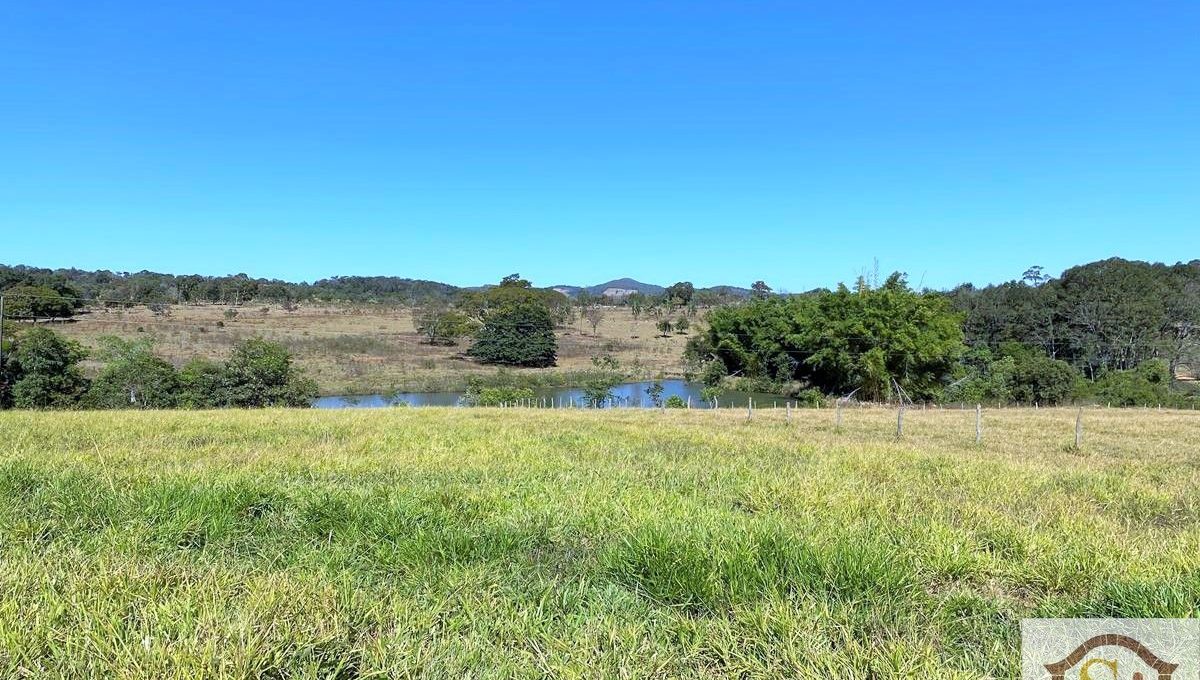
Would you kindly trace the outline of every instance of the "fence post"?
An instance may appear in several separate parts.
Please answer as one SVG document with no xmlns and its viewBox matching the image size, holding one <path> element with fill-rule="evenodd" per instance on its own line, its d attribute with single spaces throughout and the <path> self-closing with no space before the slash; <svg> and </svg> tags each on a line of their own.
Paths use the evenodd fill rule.
<svg viewBox="0 0 1200 680">
<path fill-rule="evenodd" d="M 842 420 L 842 400 L 838 399 L 836 402 L 835 411 L 835 432 L 840 432 L 841 428 Z"/>
<path fill-rule="evenodd" d="M 1083 408 L 1079 407 L 1076 420 L 1075 429 L 1075 449 L 1080 449 L 1082 442 L 1082 432 L 1083 434 L 1082 422 Z"/>
<path fill-rule="evenodd" d="M 904 413 L 905 409 L 902 401 L 898 409 L 896 437 L 900 439 L 903 435 L 903 425 Z"/>
<path fill-rule="evenodd" d="M 691 396 L 689 395 L 687 399 L 686 407 L 689 411 L 691 407 Z"/>
<path fill-rule="evenodd" d="M 977 404 L 976 407 L 975 432 L 975 440 L 977 445 L 982 443 L 982 432 L 981 409 L 981 404 Z"/>
<path fill-rule="evenodd" d="M 787 401 L 785 404 L 785 411 L 786 423 L 790 426 L 791 420 L 791 401 Z"/>
<path fill-rule="evenodd" d="M 752 419 L 753 399 L 748 396 L 747 415 L 747 423 Z"/>
</svg>

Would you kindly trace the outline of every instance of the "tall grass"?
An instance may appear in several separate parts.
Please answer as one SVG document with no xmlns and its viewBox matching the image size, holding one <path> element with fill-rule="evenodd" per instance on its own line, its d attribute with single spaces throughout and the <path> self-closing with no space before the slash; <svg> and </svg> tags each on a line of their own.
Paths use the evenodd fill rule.
<svg viewBox="0 0 1200 680">
<path fill-rule="evenodd" d="M 988 414 L 984 445 L 976 448 L 971 412 L 909 412 L 902 441 L 893 439 L 894 416 L 884 411 L 848 411 L 836 435 L 828 412 L 760 413 L 748 424 L 740 412 L 628 412 L 410 409 L 354 412 L 1 413 L 0 423 L 0 675 L 7 677 L 934 677 L 1007 677 L 1017 674 L 1018 621 L 1023 616 L 1195 616 L 1200 613 L 1200 466 L 1200 415 L 1164 412 L 1089 412 L 1084 449 L 1070 451 L 1074 413 L 1049 409 Z"/>
</svg>

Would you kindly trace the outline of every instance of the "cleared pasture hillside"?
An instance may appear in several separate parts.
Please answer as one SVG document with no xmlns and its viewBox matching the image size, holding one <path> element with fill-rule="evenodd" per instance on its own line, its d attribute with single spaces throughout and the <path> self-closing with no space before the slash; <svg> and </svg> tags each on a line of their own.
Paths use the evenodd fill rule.
<svg viewBox="0 0 1200 680">
<path fill-rule="evenodd" d="M 227 307 L 208 305 L 172 305 L 169 316 L 158 316 L 145 306 L 126 309 L 94 309 L 69 323 L 55 324 L 54 329 L 95 348 L 99 336 L 114 335 L 126 338 L 154 336 L 157 353 L 179 365 L 196 355 L 221 360 L 235 344 L 248 337 L 259 336 L 282 343 L 292 351 L 299 366 L 317 380 L 323 394 L 368 394 L 395 390 L 434 391 L 463 388 L 469 375 L 494 373 L 497 368 L 476 363 L 463 354 L 471 341 L 468 337 L 451 347 L 427 345 L 415 328 L 411 308 L 376 305 L 306 305 L 289 312 L 278 306 L 247 305 L 236 308 L 236 317 L 226 317 Z M 553 380 L 554 375 L 591 368 L 593 356 L 608 355 L 616 358 L 624 369 L 639 377 L 676 376 L 683 372 L 682 357 L 688 335 L 673 333 L 663 338 L 655 327 L 657 320 L 647 315 L 635 320 L 627 307 L 607 307 L 594 335 L 590 325 L 580 320 L 557 330 L 559 366 L 548 369 L 518 369 L 514 371 Z"/>
</svg>

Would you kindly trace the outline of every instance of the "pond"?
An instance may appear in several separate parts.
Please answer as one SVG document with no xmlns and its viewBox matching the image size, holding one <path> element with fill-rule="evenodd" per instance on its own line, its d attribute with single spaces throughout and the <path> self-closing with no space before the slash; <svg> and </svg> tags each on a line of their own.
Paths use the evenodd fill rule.
<svg viewBox="0 0 1200 680">
<path fill-rule="evenodd" d="M 316 399 L 312 405 L 316 408 L 376 408 L 401 405 L 420 407 L 425 406 L 461 406 L 464 392 L 403 392 L 392 394 L 346 395 L 327 396 Z M 655 381 L 637 381 L 619 384 L 611 390 L 613 405 L 619 407 L 646 408 L 653 405 L 646 391 Z M 686 401 L 690 398 L 692 408 L 708 408 L 712 406 L 701 398 L 703 384 L 676 379 L 659 380 L 663 386 L 663 400 L 677 396 Z M 534 393 L 538 404 L 552 404 L 556 407 L 582 406 L 586 401 L 583 388 L 559 388 L 535 389 Z M 748 400 L 753 398 L 756 408 L 770 408 L 773 404 L 782 407 L 787 398 L 776 395 L 760 393 L 724 391 L 719 398 L 719 407 L 746 406 Z"/>
</svg>

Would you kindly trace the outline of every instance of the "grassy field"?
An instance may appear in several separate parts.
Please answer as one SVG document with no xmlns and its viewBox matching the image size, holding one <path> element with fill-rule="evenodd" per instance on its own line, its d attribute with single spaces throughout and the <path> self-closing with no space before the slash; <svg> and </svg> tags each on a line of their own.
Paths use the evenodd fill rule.
<svg viewBox="0 0 1200 680">
<path fill-rule="evenodd" d="M 566 411 L 399 409 L 331 412 L 0 413 L 0 674 L 4 677 L 204 677 L 643 678 L 1009 677 L 1017 673 L 1018 621 L 1025 616 L 1195 616 L 1200 613 L 1200 413 L 1087 410 L 1083 449 L 1071 448 L 1074 411 L 1046 409 L 987 412 L 984 445 L 974 446 L 973 412 L 911 411 L 901 441 L 894 440 L 894 412 L 848 409 L 841 433 L 833 432 L 830 411 L 808 411 L 786 426 L 782 412 L 761 412 L 748 424 L 742 412 Z"/>
<path fill-rule="evenodd" d="M 305 305 L 290 313 L 277 306 L 250 305 L 239 307 L 235 318 L 225 318 L 226 306 L 176 306 L 167 317 L 156 316 L 146 307 L 92 310 L 54 328 L 93 348 L 99 336 L 154 337 L 158 353 L 179 365 L 196 355 L 221 360 L 239 340 L 258 335 L 287 345 L 301 366 L 317 380 L 324 394 L 367 394 L 400 390 L 434 391 L 463 389 L 468 375 L 494 373 L 496 368 L 481 366 L 463 355 L 469 339 L 452 348 L 425 345 L 414 327 L 411 309 L 376 305 L 349 306 Z M 647 315 L 635 320 L 627 307 L 605 308 L 605 318 L 593 334 L 591 327 L 579 321 L 558 330 L 559 356 L 558 368 L 517 370 L 544 379 L 554 379 L 554 375 L 590 368 L 592 356 L 609 355 L 617 359 L 625 370 L 639 377 L 674 376 L 681 373 L 683 348 L 689 336 L 677 334 L 659 338 L 655 320 Z"/>
</svg>

